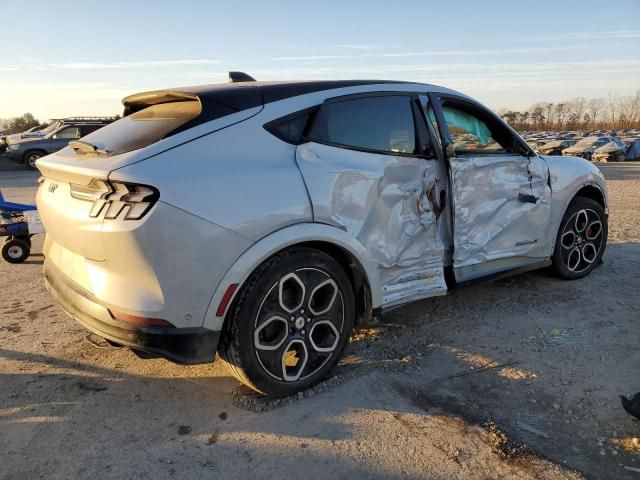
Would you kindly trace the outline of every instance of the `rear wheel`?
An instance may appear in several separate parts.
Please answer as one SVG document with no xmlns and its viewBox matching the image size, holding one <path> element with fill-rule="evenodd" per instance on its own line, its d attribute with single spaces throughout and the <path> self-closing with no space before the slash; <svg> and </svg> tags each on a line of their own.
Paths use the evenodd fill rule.
<svg viewBox="0 0 640 480">
<path fill-rule="evenodd" d="M 13 238 L 4 242 L 2 248 L 1 253 L 4 260 L 10 263 L 14 264 L 23 262 L 29 256 L 30 252 L 30 247 L 28 243 L 20 239 Z"/>
<path fill-rule="evenodd" d="M 591 199 L 583 197 L 576 197 L 571 203 L 564 216 L 557 235 L 554 254 L 552 258 L 552 268 L 556 275 L 561 278 L 571 280 L 586 277 L 600 262 L 606 246 L 608 231 L 607 221 L 602 206 L 597 202 Z"/>
<path fill-rule="evenodd" d="M 625 161 L 625 156 L 624 152 L 619 152 L 616 156 L 616 161 L 621 162 Z"/>
<path fill-rule="evenodd" d="M 26 168 L 35 170 L 36 168 L 36 162 L 37 160 L 45 155 L 45 153 L 41 151 L 28 151 L 24 156 L 24 164 Z"/>
<path fill-rule="evenodd" d="M 592 154 L 589 152 L 588 152 L 584 154 L 584 158 L 589 161 L 592 161 Z"/>
<path fill-rule="evenodd" d="M 219 354 L 230 370 L 242 383 L 263 394 L 279 397 L 286 396 L 308 388 L 321 381 L 341 357 L 352 330 L 355 317 L 355 300 L 350 282 L 344 270 L 333 258 L 322 252 L 308 248 L 297 248 L 276 255 L 259 267 L 248 280 L 232 306 L 221 336 Z"/>
</svg>

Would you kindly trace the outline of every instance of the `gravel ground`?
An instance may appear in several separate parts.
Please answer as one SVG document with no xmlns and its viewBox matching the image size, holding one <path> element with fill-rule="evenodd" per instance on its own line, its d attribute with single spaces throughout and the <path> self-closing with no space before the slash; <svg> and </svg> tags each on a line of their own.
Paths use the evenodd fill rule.
<svg viewBox="0 0 640 480">
<path fill-rule="evenodd" d="M 23 265 L 0 264 L 0 479 L 47 478 L 268 478 L 284 474 L 322 478 L 640 478 L 640 426 L 621 410 L 618 395 L 640 390 L 638 336 L 637 276 L 640 269 L 640 163 L 602 165 L 611 193 L 610 237 L 604 265 L 583 281 L 563 282 L 538 272 L 459 289 L 448 296 L 419 302 L 386 315 L 384 325 L 357 332 L 334 378 L 292 399 L 265 401 L 237 385 L 220 364 L 182 367 L 160 359 L 140 360 L 128 350 L 107 348 L 99 339 L 89 342 L 84 331 L 53 305 L 41 284 L 42 239 L 34 239 L 34 255 Z M 10 201 L 33 200 L 37 175 L 0 162 L 0 189 Z"/>
</svg>

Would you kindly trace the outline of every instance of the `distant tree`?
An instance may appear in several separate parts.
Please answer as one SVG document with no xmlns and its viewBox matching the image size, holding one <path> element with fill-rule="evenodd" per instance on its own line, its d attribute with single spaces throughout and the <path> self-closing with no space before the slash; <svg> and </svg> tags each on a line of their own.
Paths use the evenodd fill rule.
<svg viewBox="0 0 640 480">
<path fill-rule="evenodd" d="M 581 120 L 584 118 L 585 111 L 587 107 L 587 99 L 583 97 L 577 97 L 568 102 L 571 111 L 575 118 L 576 119 L 572 128 L 575 129 L 579 129 Z"/>
<path fill-rule="evenodd" d="M 548 103 L 545 108 L 546 108 L 547 112 L 547 118 L 546 116 L 547 122 L 547 128 L 551 128 L 552 124 L 552 111 L 554 104 L 552 103 Z"/>
<path fill-rule="evenodd" d="M 534 108 L 532 114 L 531 113 L 532 120 L 535 126 L 539 128 L 541 128 L 545 122 L 546 119 L 545 119 L 543 107 L 539 106 Z"/>
<path fill-rule="evenodd" d="M 566 104 L 564 103 L 558 103 L 555 107 L 554 112 L 555 110 L 556 118 L 556 128 L 561 129 L 563 128 L 565 117 L 567 111 Z"/>
<path fill-rule="evenodd" d="M 10 119 L 6 119 L 0 122 L 2 126 L 1 129 L 6 133 L 19 133 L 34 127 L 40 125 L 40 122 L 30 113 L 23 114 L 24 115 Z"/>
<path fill-rule="evenodd" d="M 590 115 L 591 120 L 590 121 L 590 127 L 595 128 L 597 124 L 599 116 L 606 106 L 606 101 L 602 98 L 596 98 L 588 100 L 587 105 L 587 109 Z"/>
<path fill-rule="evenodd" d="M 609 122 L 609 127 L 613 128 L 616 123 L 616 116 L 617 112 L 618 100 L 615 95 L 610 92 L 608 96 L 607 104 L 610 124 Z"/>
</svg>

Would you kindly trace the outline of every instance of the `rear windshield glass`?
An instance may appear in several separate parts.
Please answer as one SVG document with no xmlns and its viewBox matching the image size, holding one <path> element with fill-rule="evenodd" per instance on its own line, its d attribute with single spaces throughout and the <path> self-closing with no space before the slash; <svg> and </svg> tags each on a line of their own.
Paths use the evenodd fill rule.
<svg viewBox="0 0 640 480">
<path fill-rule="evenodd" d="M 116 155 L 148 146 L 166 137 L 173 131 L 199 115 L 201 111 L 201 107 L 199 101 L 181 101 L 150 106 L 125 117 L 102 128 L 82 138 L 82 141 L 89 143 L 105 151 L 110 155 Z"/>
</svg>

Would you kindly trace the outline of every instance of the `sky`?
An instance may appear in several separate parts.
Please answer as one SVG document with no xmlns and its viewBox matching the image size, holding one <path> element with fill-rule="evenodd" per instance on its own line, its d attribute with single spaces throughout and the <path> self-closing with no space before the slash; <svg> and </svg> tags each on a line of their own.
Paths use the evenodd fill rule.
<svg viewBox="0 0 640 480">
<path fill-rule="evenodd" d="M 129 94 L 161 88 L 226 82 L 230 70 L 243 70 L 259 80 L 328 79 L 392 79 L 433 83 L 461 91 L 494 108 L 525 109 L 536 101 L 557 101 L 582 96 L 632 95 L 640 89 L 640 0 L 593 1 L 589 0 L 519 1 L 463 0 L 440 2 L 426 0 L 254 1 L 132 0 L 20 1 L 0 0 L 2 51 L 0 66 L 0 119 L 31 112 L 42 120 L 77 115 L 105 115 L 122 113 L 121 99 Z"/>
</svg>

